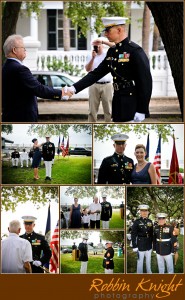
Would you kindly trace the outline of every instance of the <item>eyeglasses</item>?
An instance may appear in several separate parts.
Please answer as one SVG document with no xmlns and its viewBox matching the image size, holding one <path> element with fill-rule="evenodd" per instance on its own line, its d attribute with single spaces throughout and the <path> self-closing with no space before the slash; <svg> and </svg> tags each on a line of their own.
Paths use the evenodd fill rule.
<svg viewBox="0 0 185 300">
<path fill-rule="evenodd" d="M 160 217 L 158 218 L 159 220 L 166 219 L 164 217 Z"/>
<path fill-rule="evenodd" d="M 108 27 L 103 30 L 104 33 L 108 33 L 110 30 L 112 28 L 118 25 L 114 25 L 109 27 Z"/>
<path fill-rule="evenodd" d="M 20 48 L 24 49 L 25 52 L 26 50 L 26 48 L 24 47 L 13 47 L 16 48 Z"/>
</svg>

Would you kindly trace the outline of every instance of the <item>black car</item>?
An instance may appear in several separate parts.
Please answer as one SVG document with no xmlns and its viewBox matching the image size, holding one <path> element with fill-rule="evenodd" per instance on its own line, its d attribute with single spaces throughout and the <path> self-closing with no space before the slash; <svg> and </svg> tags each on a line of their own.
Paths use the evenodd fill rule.
<svg viewBox="0 0 185 300">
<path fill-rule="evenodd" d="M 72 253 L 72 249 L 68 248 L 64 248 L 63 250 L 62 248 L 62 253 L 64 254 L 68 253 Z"/>
<path fill-rule="evenodd" d="M 77 148 L 71 149 L 69 151 L 69 155 L 82 155 L 91 156 L 91 152 L 92 154 L 91 150 L 86 149 L 81 147 L 75 147 Z"/>
</svg>

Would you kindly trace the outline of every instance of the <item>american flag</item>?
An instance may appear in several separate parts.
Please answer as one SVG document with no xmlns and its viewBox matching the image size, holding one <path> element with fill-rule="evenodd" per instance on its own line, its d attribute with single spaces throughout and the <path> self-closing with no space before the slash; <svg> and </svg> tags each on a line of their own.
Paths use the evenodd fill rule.
<svg viewBox="0 0 185 300">
<path fill-rule="evenodd" d="M 57 270 L 59 262 L 59 225 L 57 221 L 57 224 L 53 234 L 52 237 L 50 244 L 50 247 L 52 251 L 52 256 L 50 260 L 50 272 L 57 273 Z"/>
<path fill-rule="evenodd" d="M 161 176 L 160 172 L 161 168 L 161 135 L 159 135 L 159 139 L 157 148 L 156 153 L 154 158 L 154 162 L 153 163 L 156 170 L 157 180 L 157 184 L 161 184 Z"/>
<path fill-rule="evenodd" d="M 180 175 L 179 172 L 179 166 L 177 153 L 176 150 L 175 137 L 173 134 L 173 146 L 171 162 L 170 167 L 170 171 L 168 183 L 171 184 L 177 184 L 182 183 L 180 179 L 181 179 L 179 175 Z"/>
</svg>

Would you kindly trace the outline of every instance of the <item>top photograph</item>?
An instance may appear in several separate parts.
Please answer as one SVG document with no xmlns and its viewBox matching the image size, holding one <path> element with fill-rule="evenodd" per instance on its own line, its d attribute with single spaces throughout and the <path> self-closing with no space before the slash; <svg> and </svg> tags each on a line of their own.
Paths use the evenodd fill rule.
<svg viewBox="0 0 185 300">
<path fill-rule="evenodd" d="M 6 123 L 66 122 L 83 123 L 120 123 L 130 122 L 161 123 L 176 123 L 184 121 L 183 112 L 183 2 L 149 2 L 141 1 L 87 2 L 38 1 L 38 2 L 2 2 L 2 87 L 1 122 Z"/>
</svg>

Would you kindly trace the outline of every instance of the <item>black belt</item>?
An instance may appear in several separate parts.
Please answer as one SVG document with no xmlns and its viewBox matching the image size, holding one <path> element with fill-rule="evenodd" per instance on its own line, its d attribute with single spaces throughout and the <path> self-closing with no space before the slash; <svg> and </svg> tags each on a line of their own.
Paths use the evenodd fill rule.
<svg viewBox="0 0 185 300">
<path fill-rule="evenodd" d="M 125 88 L 134 86 L 135 84 L 134 85 L 133 81 L 125 81 L 121 83 L 113 83 L 114 90 L 117 91 Z"/>
<path fill-rule="evenodd" d="M 96 84 L 106 84 L 111 82 L 96 82 Z"/>
</svg>

